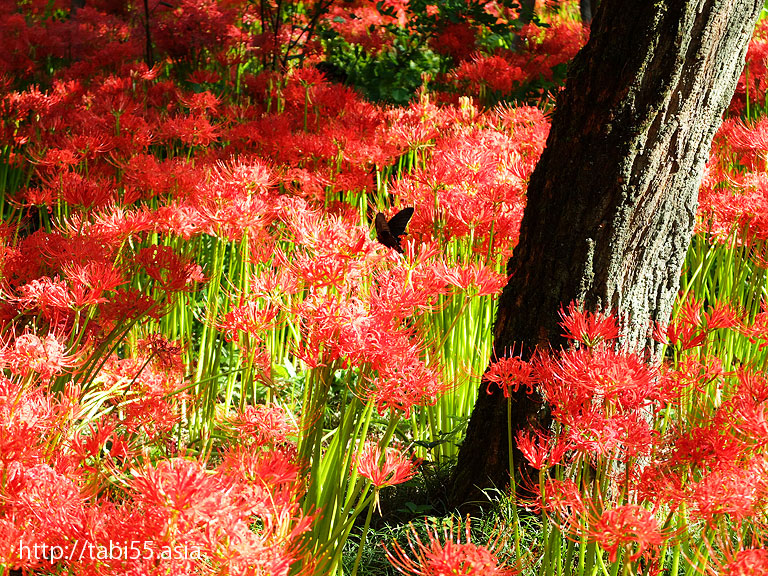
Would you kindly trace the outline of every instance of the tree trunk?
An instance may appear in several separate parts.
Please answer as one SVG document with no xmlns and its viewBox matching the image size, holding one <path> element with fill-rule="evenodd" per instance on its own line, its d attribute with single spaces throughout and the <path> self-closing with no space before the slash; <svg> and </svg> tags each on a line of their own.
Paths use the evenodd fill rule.
<svg viewBox="0 0 768 576">
<path fill-rule="evenodd" d="M 579 4 L 580 10 L 580 14 L 583 24 L 590 24 L 592 20 L 594 10 L 597 6 L 597 0 L 580 0 Z"/>
<path fill-rule="evenodd" d="M 624 340 L 636 349 L 650 344 L 649 323 L 668 320 L 678 289 L 681 268 L 693 230 L 699 184 L 712 141 L 742 69 L 747 46 L 763 4 L 762 0 L 602 0 L 592 23 L 590 39 L 571 64 L 565 90 L 559 96 L 546 148 L 530 180 L 519 243 L 507 267 L 511 277 L 500 299 L 495 328 L 494 356 L 503 357 L 513 350 L 529 357 L 534 348 L 563 345 L 557 311 L 575 299 L 589 309 L 614 311 L 622 321 Z M 483 382 L 460 452 L 454 486 L 455 503 L 477 500 L 480 488 L 503 487 L 509 483 L 506 403 L 499 390 L 489 395 Z M 511 398 L 512 433 L 547 421 L 541 401 L 522 390 Z M 515 467 L 520 474 L 522 456 L 514 449 Z"/>
</svg>

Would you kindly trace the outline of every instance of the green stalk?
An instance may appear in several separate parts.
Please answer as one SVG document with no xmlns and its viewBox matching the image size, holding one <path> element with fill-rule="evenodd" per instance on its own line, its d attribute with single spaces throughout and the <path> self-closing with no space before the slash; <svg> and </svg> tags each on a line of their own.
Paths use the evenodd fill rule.
<svg viewBox="0 0 768 576">
<path fill-rule="evenodd" d="M 351 576 L 356 576 L 363 552 L 367 537 L 367 533 L 369 529 L 373 511 L 377 501 L 380 488 L 376 487 L 374 489 L 374 495 L 369 506 L 362 533 L 360 539 L 360 541 Z"/>
<path fill-rule="evenodd" d="M 516 483 L 513 452 L 513 440 L 511 420 L 512 420 L 512 411 L 511 398 L 507 398 L 507 433 L 509 460 L 508 462 L 510 474 L 510 486 L 511 494 L 516 496 L 512 506 L 513 528 L 515 551 L 516 557 L 519 563 L 521 559 L 520 530 L 520 523 L 517 508 L 516 491 Z"/>
</svg>

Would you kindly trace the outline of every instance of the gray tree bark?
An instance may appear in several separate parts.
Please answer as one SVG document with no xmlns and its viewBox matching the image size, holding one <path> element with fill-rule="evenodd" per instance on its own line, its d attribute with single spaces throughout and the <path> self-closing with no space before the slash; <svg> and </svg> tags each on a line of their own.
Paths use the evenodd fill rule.
<svg viewBox="0 0 768 576">
<path fill-rule="evenodd" d="M 507 266 L 511 278 L 500 299 L 495 328 L 494 356 L 503 357 L 513 349 L 528 357 L 535 348 L 563 345 L 557 311 L 575 299 L 591 310 L 614 311 L 622 321 L 625 342 L 636 349 L 650 344 L 649 323 L 668 320 L 678 289 L 681 268 L 693 230 L 699 184 L 712 141 L 742 69 L 746 52 L 763 0 L 603 0 L 592 23 L 590 39 L 571 64 L 565 89 L 559 96 L 546 148 L 531 178 L 519 242 Z M 498 391 L 488 395 L 483 381 L 460 453 L 454 480 L 454 502 L 466 502 L 479 497 L 479 489 L 509 484 L 506 399 Z M 522 391 L 511 398 L 513 432 L 548 422 L 540 399 Z M 521 473 L 522 456 L 514 450 L 515 468 Z"/>
<path fill-rule="evenodd" d="M 580 0 L 579 4 L 580 10 L 580 14 L 583 24 L 590 24 L 592 20 L 594 11 L 597 8 L 598 0 Z"/>
</svg>

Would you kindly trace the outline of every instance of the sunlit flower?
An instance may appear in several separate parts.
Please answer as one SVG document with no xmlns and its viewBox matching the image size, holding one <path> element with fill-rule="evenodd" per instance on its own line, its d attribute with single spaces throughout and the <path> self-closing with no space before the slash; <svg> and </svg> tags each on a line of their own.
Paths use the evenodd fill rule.
<svg viewBox="0 0 768 576">
<path fill-rule="evenodd" d="M 581 343 L 588 347 L 593 347 L 602 342 L 616 339 L 620 336 L 618 324 L 614 316 L 598 313 L 594 313 L 583 310 L 577 310 L 575 302 L 570 302 L 567 311 L 561 308 L 560 312 L 561 320 L 561 326 L 567 331 L 561 336 Z"/>
<path fill-rule="evenodd" d="M 415 460 L 396 448 L 392 447 L 386 448 L 383 455 L 377 443 L 368 443 L 356 460 L 357 470 L 360 475 L 366 478 L 377 488 L 392 486 L 403 483 L 411 479 L 415 475 L 419 461 Z"/>
<path fill-rule="evenodd" d="M 498 553 L 503 545 L 503 540 L 500 535 L 489 540 L 485 545 L 472 543 L 470 519 L 466 519 L 463 526 L 461 520 L 456 520 L 455 529 L 453 521 L 443 524 L 442 531 L 437 523 L 427 526 L 427 541 L 423 542 L 413 526 L 407 551 L 395 541 L 391 550 L 387 549 L 387 557 L 391 564 L 401 573 L 408 576 L 510 576 L 517 572 L 504 565 L 498 558 Z"/>
<path fill-rule="evenodd" d="M 624 505 L 619 507 L 605 511 L 590 528 L 590 537 L 595 539 L 609 554 L 609 561 L 615 562 L 621 549 L 627 552 L 627 560 L 631 562 L 641 556 L 652 547 L 661 545 L 664 541 L 664 537 L 652 512 L 637 505 Z"/>
</svg>

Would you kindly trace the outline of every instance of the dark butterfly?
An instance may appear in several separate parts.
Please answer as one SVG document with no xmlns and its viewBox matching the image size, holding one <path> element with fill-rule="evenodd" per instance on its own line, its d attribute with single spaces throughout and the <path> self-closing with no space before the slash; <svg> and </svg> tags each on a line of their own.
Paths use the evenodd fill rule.
<svg viewBox="0 0 768 576">
<path fill-rule="evenodd" d="M 380 243 L 401 253 L 403 252 L 400 242 L 400 236 L 404 234 L 407 225 L 413 214 L 414 210 L 411 206 L 400 211 L 396 214 L 388 221 L 383 213 L 377 212 L 375 219 L 375 226 L 377 235 L 377 239 Z"/>
</svg>

